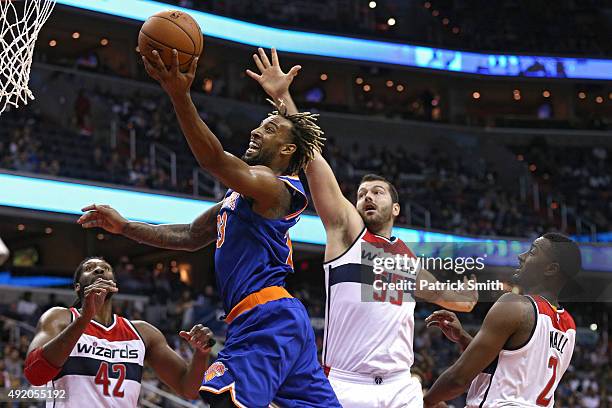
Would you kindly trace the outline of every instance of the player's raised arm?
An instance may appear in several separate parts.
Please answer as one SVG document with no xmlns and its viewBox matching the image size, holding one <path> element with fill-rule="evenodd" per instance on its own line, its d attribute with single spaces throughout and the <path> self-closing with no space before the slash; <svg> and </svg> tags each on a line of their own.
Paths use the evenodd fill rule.
<svg viewBox="0 0 612 408">
<path fill-rule="evenodd" d="M 469 282 L 476 283 L 476 278 L 473 274 L 469 280 L 464 276 L 463 280 L 464 290 L 436 289 L 432 289 L 438 281 L 436 277 L 430 272 L 425 269 L 421 268 L 417 274 L 415 296 L 419 299 L 436 304 L 447 309 L 460 312 L 470 312 L 475 306 L 479 297 L 478 292 L 475 288 L 470 290 L 468 287 Z"/>
<path fill-rule="evenodd" d="M 149 364 L 159 378 L 181 396 L 190 399 L 197 399 L 199 390 L 206 370 L 208 366 L 210 350 L 209 342 L 213 334 L 211 330 L 201 325 L 194 326 L 190 332 L 180 331 L 180 336 L 190 343 L 195 352 L 190 362 L 183 360 L 168 344 L 163 334 L 155 327 L 144 321 L 133 322 L 142 335 L 146 345 L 145 361 Z"/>
<path fill-rule="evenodd" d="M 475 337 L 467 343 L 467 347 L 455 363 L 440 375 L 424 397 L 425 407 L 435 406 L 438 402 L 451 400 L 464 392 L 474 378 L 488 366 L 497 357 L 508 341 L 517 331 L 533 324 L 533 307 L 521 296 L 509 293 L 502 296 L 493 306 L 485 318 L 481 328 Z"/>
<path fill-rule="evenodd" d="M 82 208 L 86 213 L 76 221 L 85 228 L 91 228 L 100 227 L 111 233 L 120 234 L 137 242 L 161 248 L 179 250 L 195 251 L 206 246 L 215 241 L 216 237 L 216 218 L 222 203 L 218 203 L 199 216 L 190 224 L 169 224 L 155 225 L 139 222 L 129 221 L 113 208 L 107 205 L 93 204 Z"/>
<path fill-rule="evenodd" d="M 209 172 L 230 188 L 256 201 L 260 209 L 264 211 L 278 204 L 281 199 L 286 198 L 286 188 L 284 183 L 278 179 L 272 171 L 264 166 L 250 166 L 242 160 L 224 150 L 220 142 L 201 118 L 190 96 L 190 88 L 195 76 L 197 64 L 197 57 L 192 63 L 188 72 L 182 74 L 179 70 L 178 55 L 177 51 L 173 49 L 173 63 L 169 70 L 165 67 L 157 51 L 153 51 L 152 58 L 143 57 L 146 70 L 151 77 L 158 81 L 171 98 L 180 126 L 194 155 L 201 167 Z M 292 154 L 296 147 L 295 145 L 287 145 L 287 155 Z M 252 143 L 256 144 L 261 142 L 258 137 Z M 269 126 L 281 126 L 278 124 L 270 124 Z"/>
<path fill-rule="evenodd" d="M 354 206 L 344 197 L 333 172 L 330 166 L 317 150 L 314 157 L 305 170 L 315 207 L 328 233 L 340 229 L 348 229 L 351 242 L 363 227 L 363 222 Z M 288 113 L 298 113 L 297 108 L 290 94 L 289 87 L 301 68 L 300 64 L 295 66 L 286 73 L 282 71 L 276 49 L 271 49 L 271 63 L 263 49 L 259 48 L 257 53 L 252 56 L 260 73 L 258 74 L 250 70 L 245 71 L 248 75 L 259 83 L 267 94 L 277 103 L 282 101 L 287 107 Z"/>
</svg>

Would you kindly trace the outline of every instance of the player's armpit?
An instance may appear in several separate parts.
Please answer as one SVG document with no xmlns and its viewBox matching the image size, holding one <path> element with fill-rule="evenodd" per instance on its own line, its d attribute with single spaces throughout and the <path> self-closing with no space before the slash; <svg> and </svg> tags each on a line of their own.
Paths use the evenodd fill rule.
<svg viewBox="0 0 612 408">
<path fill-rule="evenodd" d="M 332 169 L 322 155 L 318 152 L 316 152 L 313 160 L 310 162 L 305 170 L 310 191 L 316 210 L 323 223 L 328 234 L 333 231 L 344 230 L 350 236 L 349 241 L 354 240 L 364 227 L 363 221 L 357 210 L 350 201 L 345 198 L 336 179 Z"/>
<path fill-rule="evenodd" d="M 463 393 L 475 377 L 494 361 L 508 340 L 516 331 L 520 329 L 523 322 L 525 311 L 525 303 L 518 299 L 519 295 L 511 294 L 505 294 L 495 303 L 486 316 L 480 330 L 457 361 L 440 376 L 425 396 L 425 400 L 429 405 L 440 401 L 448 401 Z"/>
</svg>

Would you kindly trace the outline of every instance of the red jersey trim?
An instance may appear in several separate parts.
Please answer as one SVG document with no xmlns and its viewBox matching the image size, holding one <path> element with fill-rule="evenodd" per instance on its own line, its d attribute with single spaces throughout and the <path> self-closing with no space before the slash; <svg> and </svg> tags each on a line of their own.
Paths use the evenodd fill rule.
<svg viewBox="0 0 612 408">
<path fill-rule="evenodd" d="M 396 255 L 396 254 L 403 255 L 405 254 L 413 258 L 416 256 L 414 254 L 403 241 L 397 238 L 390 240 L 383 236 L 377 235 L 366 229 L 366 232 L 363 236 L 363 240 L 369 243 L 378 248 L 382 248 L 385 252 Z"/>
<path fill-rule="evenodd" d="M 554 328 L 560 331 L 565 332 L 571 329 L 576 331 L 576 326 L 574 321 L 570 314 L 563 309 L 559 310 L 554 308 L 547 300 L 542 297 L 538 295 L 530 296 L 535 301 L 537 308 L 539 314 L 547 315 L 550 319 Z"/>
</svg>

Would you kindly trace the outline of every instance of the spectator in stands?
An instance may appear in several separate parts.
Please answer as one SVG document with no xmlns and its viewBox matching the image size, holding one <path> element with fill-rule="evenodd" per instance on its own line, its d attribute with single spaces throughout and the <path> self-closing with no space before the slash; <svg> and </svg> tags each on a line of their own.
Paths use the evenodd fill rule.
<svg viewBox="0 0 612 408">
<path fill-rule="evenodd" d="M 34 318 L 36 313 L 38 309 L 38 305 L 32 301 L 32 292 L 25 292 L 22 296 L 20 300 L 18 301 L 17 306 L 16 313 L 20 316 L 25 320 L 29 321 L 30 319 Z"/>
</svg>

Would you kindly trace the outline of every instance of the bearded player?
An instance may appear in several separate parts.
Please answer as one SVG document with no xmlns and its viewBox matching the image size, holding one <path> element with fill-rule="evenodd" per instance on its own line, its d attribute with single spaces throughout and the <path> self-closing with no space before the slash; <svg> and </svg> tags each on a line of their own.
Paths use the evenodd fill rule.
<svg viewBox="0 0 612 408">
<path fill-rule="evenodd" d="M 291 243 L 288 232 L 307 205 L 307 199 L 297 173 L 312 159 L 315 149 L 322 146 L 322 132 L 315 122 L 316 117 L 307 113 L 288 114 L 282 106 L 251 132 L 250 142 L 242 160 L 224 151 L 219 141 L 202 120 L 191 99 L 189 91 L 195 75 L 197 60 L 193 62 L 188 73 L 179 73 L 177 52 L 173 50 L 174 61 L 171 69 L 166 69 L 157 52 L 150 58 L 143 58 L 148 74 L 158 81 L 171 98 L 182 130 L 199 164 L 229 188 L 223 201 L 202 215 L 192 225 L 158 226 L 129 222 L 109 207 L 91 206 L 79 222 L 86 227 L 100 226 L 142 242 L 166 248 L 199 248 L 215 237 L 212 221 L 216 220 L 215 270 L 218 289 L 227 314 L 228 331 L 225 346 L 208 372 L 200 394 L 213 408 L 235 406 L 254 408 L 267 407 L 272 403 L 285 407 L 340 407 L 337 399 L 318 362 L 314 335 L 305 307 L 284 289 L 286 276 L 293 272 Z"/>
<path fill-rule="evenodd" d="M 424 397 L 425 405 L 435 407 L 438 403 L 456 398 L 468 388 L 467 408 L 508 406 L 517 407 L 553 407 L 555 390 L 570 363 L 575 344 L 576 328 L 574 321 L 568 312 L 559 305 L 559 294 L 568 281 L 574 279 L 581 267 L 581 257 L 578 245 L 566 236 L 556 233 L 547 233 L 535 240 L 527 252 L 519 255 L 520 266 L 513 278 L 522 288 L 526 296 L 510 293 L 504 295 L 495 303 L 487 314 L 479 331 L 474 338 L 464 331 L 456 315 L 447 311 L 437 311 L 426 319 L 428 326 L 438 326 L 450 340 L 459 343 L 464 350 L 460 358 L 439 377 Z"/>
<path fill-rule="evenodd" d="M 327 238 L 324 264 L 327 294 L 326 323 L 323 362 L 331 383 L 342 405 L 350 408 L 369 407 L 395 407 L 422 406 L 422 394 L 420 382 L 411 376 L 410 369 L 413 363 L 414 301 L 412 295 L 398 290 L 377 289 L 371 262 L 365 261 L 368 256 L 383 258 L 400 254 L 415 258 L 405 243 L 391 236 L 395 218 L 399 215 L 400 208 L 397 191 L 391 183 L 382 177 L 373 175 L 364 177 L 358 188 L 357 205 L 353 206 L 343 195 L 331 168 L 317 151 L 314 159 L 305 170 L 316 209 L 325 227 Z M 258 82 L 277 103 L 284 102 L 292 113 L 297 111 L 289 93 L 289 86 L 301 67 L 295 66 L 286 74 L 281 71 L 276 50 L 272 49 L 272 64 L 260 48 L 259 53 L 253 56 L 260 74 L 247 70 L 247 74 Z M 417 283 L 415 297 L 458 311 L 471 311 L 479 296 L 476 291 L 421 290 Z M 409 278 L 413 281 L 438 282 L 426 269 L 420 268 Z M 387 270 L 384 276 L 389 282 L 405 279 L 406 274 Z M 364 290 L 372 294 L 371 301 L 363 301 Z"/>
<path fill-rule="evenodd" d="M 142 321 L 132 321 L 112 313 L 112 295 L 118 291 L 113 270 L 102 257 L 86 258 L 76 269 L 74 277 L 74 289 L 78 297 L 77 307 L 66 308 L 55 307 L 45 312 L 40 319 L 25 362 L 24 373 L 29 382 L 38 386 L 46 384 L 56 390 L 63 390 L 65 398 L 47 402 L 48 407 L 82 408 L 87 403 L 97 406 L 125 408 L 137 407 L 144 363 L 148 364 L 161 380 L 181 396 L 190 399 L 198 398 L 198 391 L 208 364 L 212 333 L 208 328 L 197 325 L 188 332 L 182 331 L 178 334 L 196 350 L 190 363 L 185 361 L 169 347 L 163 334 L 149 323 Z"/>
</svg>

